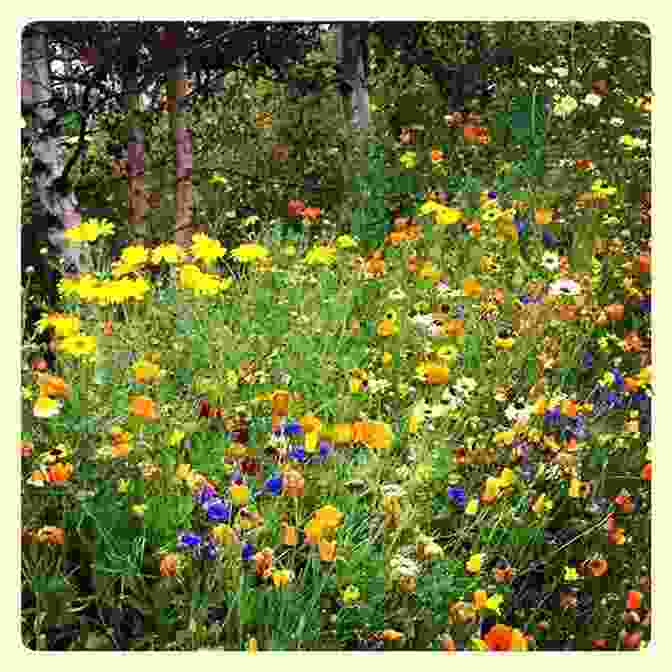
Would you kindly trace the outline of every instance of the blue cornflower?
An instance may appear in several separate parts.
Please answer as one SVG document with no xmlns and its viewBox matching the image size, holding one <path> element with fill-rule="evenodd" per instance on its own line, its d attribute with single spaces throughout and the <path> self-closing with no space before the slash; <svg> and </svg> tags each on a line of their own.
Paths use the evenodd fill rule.
<svg viewBox="0 0 672 672">
<path fill-rule="evenodd" d="M 298 421 L 291 421 L 284 425 L 284 434 L 291 436 L 299 435 L 303 433 L 303 429 L 301 425 Z"/>
<path fill-rule="evenodd" d="M 644 313 L 651 313 L 652 306 L 651 301 L 651 296 L 646 296 L 640 300 L 640 310 Z"/>
<path fill-rule="evenodd" d="M 291 450 L 288 453 L 288 458 L 297 461 L 302 462 L 306 459 L 305 450 L 303 446 L 293 446 Z"/>
<path fill-rule="evenodd" d="M 249 543 L 244 543 L 242 550 L 242 561 L 248 561 L 252 559 L 255 553 L 255 550 L 253 545 Z"/>
<path fill-rule="evenodd" d="M 552 232 L 547 229 L 544 229 L 542 234 L 543 242 L 545 246 L 550 248 L 558 246 L 560 241 Z"/>
<path fill-rule="evenodd" d="M 611 372 L 613 374 L 614 378 L 614 383 L 619 386 L 623 386 L 624 382 L 624 381 L 623 377 L 618 369 L 612 369 Z"/>
<path fill-rule="evenodd" d="M 215 489 L 209 485 L 205 485 L 194 494 L 194 499 L 197 504 L 201 505 L 205 504 L 216 495 Z"/>
<path fill-rule="evenodd" d="M 516 226 L 518 234 L 521 235 L 525 232 L 528 226 L 528 220 L 525 218 L 516 216 L 514 219 L 514 222 Z"/>
<path fill-rule="evenodd" d="M 560 420 L 561 415 L 561 411 L 559 406 L 557 406 L 545 412 L 544 417 L 544 422 L 551 425 L 558 424 Z"/>
<path fill-rule="evenodd" d="M 582 360 L 582 367 L 586 369 L 590 369 L 593 367 L 594 359 L 593 354 L 589 351 L 584 353 Z"/>
<path fill-rule="evenodd" d="M 215 522 L 225 522 L 230 520 L 232 511 L 229 503 L 218 498 L 209 500 L 203 507 L 207 514 L 208 520 Z"/>
<path fill-rule="evenodd" d="M 466 503 L 466 497 L 464 489 L 461 487 L 452 486 L 448 488 L 447 493 L 448 497 L 457 507 L 461 509 L 465 507 Z"/>
<path fill-rule="evenodd" d="M 265 490 L 269 492 L 274 496 L 279 496 L 282 491 L 283 479 L 281 475 L 275 475 L 265 481 L 264 486 Z"/>
<path fill-rule="evenodd" d="M 178 548 L 184 549 L 185 548 L 191 548 L 198 547 L 202 542 L 202 537 L 192 532 L 185 532 L 178 535 Z"/>
<path fill-rule="evenodd" d="M 213 539 L 209 537 L 206 542 L 203 543 L 199 549 L 200 553 L 199 552 L 200 557 L 210 560 L 214 560 L 218 554 L 218 549 Z"/>
</svg>

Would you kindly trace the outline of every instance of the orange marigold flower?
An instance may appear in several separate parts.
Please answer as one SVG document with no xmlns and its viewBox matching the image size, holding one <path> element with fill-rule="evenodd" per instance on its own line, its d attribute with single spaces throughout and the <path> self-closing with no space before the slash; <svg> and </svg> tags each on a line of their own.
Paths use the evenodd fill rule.
<svg viewBox="0 0 672 672">
<path fill-rule="evenodd" d="M 40 390 L 40 396 L 45 396 L 63 398 L 68 398 L 70 395 L 70 388 L 62 378 L 54 376 L 41 376 L 39 380 Z"/>
</svg>

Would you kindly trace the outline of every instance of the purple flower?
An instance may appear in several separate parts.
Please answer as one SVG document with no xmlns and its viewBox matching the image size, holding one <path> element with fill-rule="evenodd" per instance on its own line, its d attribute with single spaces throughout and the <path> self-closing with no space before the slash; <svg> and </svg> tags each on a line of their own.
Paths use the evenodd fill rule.
<svg viewBox="0 0 672 672">
<path fill-rule="evenodd" d="M 586 369 L 591 369 L 593 366 L 594 358 L 592 353 L 591 352 L 587 352 L 583 354 L 582 363 L 582 367 Z"/>
<path fill-rule="evenodd" d="M 466 501 L 466 497 L 464 489 L 461 487 L 456 487 L 452 486 L 448 488 L 447 493 L 448 497 L 457 507 L 461 509 L 465 507 Z"/>
<path fill-rule="evenodd" d="M 251 560 L 255 553 L 255 550 L 253 545 L 249 543 L 244 543 L 242 550 L 242 560 L 247 561 Z"/>
<path fill-rule="evenodd" d="M 515 217 L 514 222 L 516 226 L 518 234 L 521 235 L 524 233 L 527 228 L 528 224 L 528 219 L 520 217 Z"/>
<path fill-rule="evenodd" d="M 209 485 L 205 485 L 194 495 L 194 499 L 196 503 L 200 505 L 204 505 L 211 499 L 216 495 L 215 489 Z"/>
<path fill-rule="evenodd" d="M 640 310 L 644 313 L 651 313 L 652 306 L 651 301 L 651 296 L 646 296 L 640 300 Z"/>
<path fill-rule="evenodd" d="M 198 547 L 202 542 L 202 537 L 192 532 L 185 532 L 178 535 L 178 548 L 184 549 L 185 548 L 191 548 Z"/>
<path fill-rule="evenodd" d="M 207 514 L 208 520 L 215 522 L 225 522 L 231 519 L 231 505 L 218 498 L 216 499 L 212 499 L 203 505 L 203 507 Z"/>
<path fill-rule="evenodd" d="M 288 458 L 299 462 L 303 462 L 306 458 L 305 451 L 303 446 L 294 446 L 288 453 Z"/>
<path fill-rule="evenodd" d="M 282 491 L 283 480 L 281 475 L 274 475 L 274 476 L 266 480 L 264 484 L 264 489 L 269 492 L 274 496 L 279 496 Z"/>
<path fill-rule="evenodd" d="M 555 247 L 559 244 L 559 240 L 552 232 L 544 228 L 542 236 L 544 245 L 549 248 Z"/>
<path fill-rule="evenodd" d="M 561 413 L 560 408 L 561 407 L 557 406 L 545 412 L 544 417 L 544 421 L 545 423 L 553 425 L 558 423 L 560 419 Z"/>
</svg>

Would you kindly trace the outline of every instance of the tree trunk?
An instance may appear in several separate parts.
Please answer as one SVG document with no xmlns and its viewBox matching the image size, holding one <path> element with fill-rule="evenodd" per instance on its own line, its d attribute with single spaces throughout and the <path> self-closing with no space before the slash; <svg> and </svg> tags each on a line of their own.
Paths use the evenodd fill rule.
<svg viewBox="0 0 672 672">
<path fill-rule="evenodd" d="M 62 116 L 54 108 L 48 57 L 47 29 L 44 24 L 32 24 L 25 29 L 22 38 L 22 110 L 32 115 L 32 123 L 28 133 L 30 139 L 33 159 L 32 178 L 31 223 L 22 229 L 22 268 L 31 265 L 42 275 L 50 304 L 55 305 L 57 301 L 56 280 L 50 272 L 43 255 L 39 253 L 40 248 L 46 247 L 61 260 L 64 273 L 81 273 L 86 265 L 79 245 L 66 244 L 65 231 L 80 224 L 77 197 L 61 179 L 65 166 Z"/>
<path fill-rule="evenodd" d="M 184 112 L 188 87 L 187 72 L 187 64 L 180 48 L 183 41 L 183 35 L 179 35 L 178 40 L 178 49 L 176 49 L 176 63 L 169 73 L 167 102 L 168 106 L 168 111 L 171 115 L 171 124 L 174 129 L 176 145 L 176 232 L 175 243 L 185 248 L 191 245 L 193 232 L 192 215 L 192 168 L 193 162 L 191 129 L 187 128 Z"/>
<path fill-rule="evenodd" d="M 144 243 L 146 236 L 146 228 L 144 218 L 147 205 L 145 194 L 144 148 L 144 133 L 140 122 L 141 100 L 138 78 L 137 39 L 136 34 L 130 33 L 127 42 L 128 54 L 125 59 L 124 83 L 126 94 L 125 100 L 128 117 L 128 202 L 129 216 L 128 223 L 131 239 L 139 243 Z"/>
<path fill-rule="evenodd" d="M 344 98 L 349 99 L 350 107 L 350 119 L 354 128 L 362 130 L 368 129 L 369 121 L 368 74 L 368 31 L 366 23 L 360 22 L 349 22 L 340 24 L 337 33 L 337 55 L 342 74 L 342 85 L 341 90 Z"/>
</svg>

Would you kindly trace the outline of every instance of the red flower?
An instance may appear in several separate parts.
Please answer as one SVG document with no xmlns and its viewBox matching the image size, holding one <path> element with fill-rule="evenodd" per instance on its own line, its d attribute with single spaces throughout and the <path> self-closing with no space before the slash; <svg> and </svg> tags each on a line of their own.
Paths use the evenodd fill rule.
<svg viewBox="0 0 672 672">
<path fill-rule="evenodd" d="M 291 200 L 288 204 L 288 217 L 298 217 L 302 215 L 305 209 L 305 202 L 298 200 Z"/>
<path fill-rule="evenodd" d="M 642 480 L 651 481 L 652 475 L 652 464 L 653 463 L 649 462 L 643 467 L 641 475 Z"/>
</svg>

